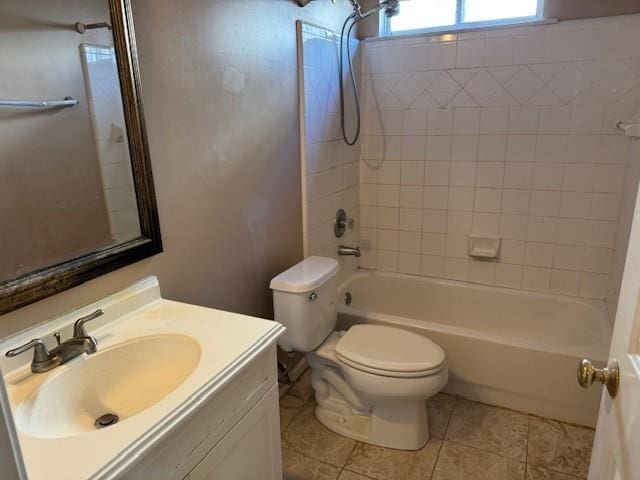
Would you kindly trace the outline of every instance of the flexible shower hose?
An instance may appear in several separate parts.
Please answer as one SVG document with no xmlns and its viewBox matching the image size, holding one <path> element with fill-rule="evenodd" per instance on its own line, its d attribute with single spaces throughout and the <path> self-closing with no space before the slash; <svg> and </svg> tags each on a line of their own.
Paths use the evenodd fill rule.
<svg viewBox="0 0 640 480">
<path fill-rule="evenodd" d="M 339 82 L 341 114 L 341 126 L 343 139 L 348 146 L 352 146 L 356 144 L 359 138 L 361 129 L 361 118 L 359 96 L 357 85 L 353 69 L 351 47 L 350 41 L 353 28 L 356 24 L 354 15 L 350 15 L 344 22 L 341 32 L 339 57 L 338 61 L 339 65 Z M 350 139 L 346 131 L 345 115 L 344 74 L 344 64 L 343 55 L 344 49 L 345 31 L 346 33 L 346 47 L 348 66 L 353 90 L 356 113 L 356 130 L 354 136 Z"/>
</svg>

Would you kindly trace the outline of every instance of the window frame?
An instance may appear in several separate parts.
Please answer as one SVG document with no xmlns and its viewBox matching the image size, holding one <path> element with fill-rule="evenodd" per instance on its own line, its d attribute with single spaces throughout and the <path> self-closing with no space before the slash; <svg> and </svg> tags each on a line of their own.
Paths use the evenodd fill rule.
<svg viewBox="0 0 640 480">
<path fill-rule="evenodd" d="M 457 32 L 461 32 L 485 28 L 535 23 L 544 21 L 544 10 L 545 0 L 537 0 L 537 7 L 536 14 L 531 16 L 517 17 L 471 22 L 462 22 L 462 15 L 464 4 L 467 0 L 456 0 L 456 15 L 454 24 L 423 28 L 419 29 L 403 30 L 395 32 L 391 32 L 391 19 L 385 15 L 383 11 L 380 12 L 379 31 L 380 37 L 388 37 L 421 34 Z"/>
</svg>

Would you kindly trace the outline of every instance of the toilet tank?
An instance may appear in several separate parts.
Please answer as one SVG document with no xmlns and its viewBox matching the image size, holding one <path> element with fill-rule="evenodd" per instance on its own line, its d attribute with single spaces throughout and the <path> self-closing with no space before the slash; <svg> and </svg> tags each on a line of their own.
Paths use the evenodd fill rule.
<svg viewBox="0 0 640 480">
<path fill-rule="evenodd" d="M 334 330 L 337 320 L 337 301 L 338 283 L 337 274 L 340 266 L 336 260 L 329 258 L 311 256 L 272 279 L 270 286 L 273 292 L 275 320 L 286 327 L 286 332 L 280 338 L 278 343 L 283 350 L 288 351 L 310 352 L 316 349 L 329 335 Z"/>
</svg>

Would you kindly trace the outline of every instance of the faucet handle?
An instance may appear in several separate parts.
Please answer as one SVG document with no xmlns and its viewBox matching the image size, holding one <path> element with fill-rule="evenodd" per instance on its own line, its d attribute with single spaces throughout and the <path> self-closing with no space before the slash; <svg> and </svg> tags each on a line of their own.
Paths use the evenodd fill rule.
<svg viewBox="0 0 640 480">
<path fill-rule="evenodd" d="M 21 354 L 33 348 L 34 350 L 34 354 L 31 366 L 31 370 L 35 373 L 44 372 L 50 370 L 61 363 L 61 358 L 57 355 L 52 356 L 45 344 L 41 339 L 34 339 L 26 344 L 11 350 L 7 351 L 5 355 L 10 358 Z"/>
<path fill-rule="evenodd" d="M 73 337 L 76 338 L 89 337 L 88 333 L 84 327 L 84 324 L 101 316 L 104 314 L 103 310 L 99 309 L 94 312 L 77 320 L 74 324 Z"/>
</svg>

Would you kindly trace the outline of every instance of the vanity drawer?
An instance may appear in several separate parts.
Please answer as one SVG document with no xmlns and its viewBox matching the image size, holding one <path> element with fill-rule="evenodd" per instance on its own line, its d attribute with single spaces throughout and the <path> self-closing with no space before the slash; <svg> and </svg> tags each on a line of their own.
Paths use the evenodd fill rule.
<svg viewBox="0 0 640 480">
<path fill-rule="evenodd" d="M 127 472 L 120 478 L 134 480 L 166 480 L 183 479 L 236 424 L 248 412 L 252 409 L 277 382 L 276 347 L 273 345 L 249 364 L 227 385 L 213 396 L 200 408 L 141 459 Z"/>
</svg>

